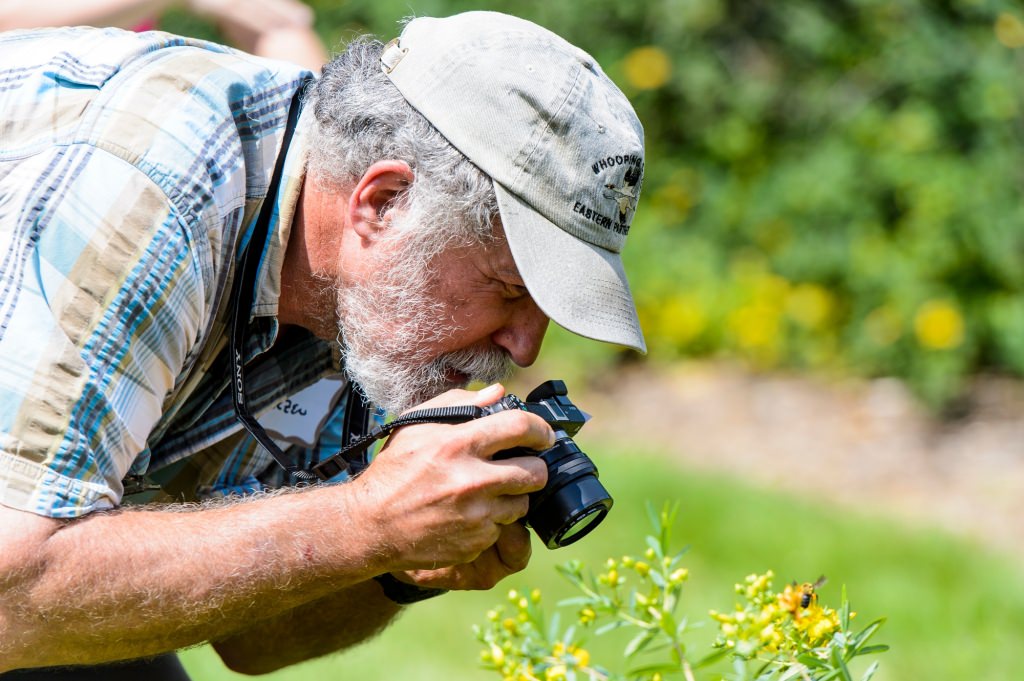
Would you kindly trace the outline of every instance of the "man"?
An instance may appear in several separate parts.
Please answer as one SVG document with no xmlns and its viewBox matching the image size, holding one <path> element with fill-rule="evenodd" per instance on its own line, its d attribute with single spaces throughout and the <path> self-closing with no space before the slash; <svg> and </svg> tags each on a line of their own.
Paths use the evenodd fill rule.
<svg viewBox="0 0 1024 681">
<path fill-rule="evenodd" d="M 333 432 L 350 397 L 317 381 L 342 370 L 373 403 L 395 414 L 415 405 L 493 404 L 504 394 L 500 383 L 475 392 L 459 389 L 471 380 L 498 381 L 511 364 L 527 366 L 536 358 L 549 318 L 581 335 L 645 350 L 619 254 L 636 205 L 643 165 L 642 130 L 629 104 L 588 55 L 532 23 L 493 13 L 470 13 L 444 19 L 415 18 L 391 44 L 357 40 L 308 87 L 291 141 L 283 145 L 293 98 L 307 75 L 296 68 L 173 36 L 85 30 L 9 34 L 0 41 L 3 147 L 0 151 L 0 223 L 4 242 L 0 301 L 0 671 L 147 658 L 209 640 L 232 669 L 255 674 L 347 647 L 381 630 L 407 602 L 448 589 L 485 589 L 528 563 L 527 494 L 544 487 L 546 468 L 536 456 L 491 461 L 492 454 L 513 447 L 546 448 L 554 439 L 546 422 L 525 412 L 508 411 L 456 425 L 425 424 L 398 429 L 365 472 L 344 484 L 300 485 L 301 472 L 346 437 Z M 299 467 L 287 471 L 238 424 L 231 394 L 244 365 L 245 379 L 238 406 L 257 414 Z M 124 503 L 138 480 L 159 481 L 168 500 L 220 499 L 199 504 L 169 503 L 142 510 Z M 305 406 L 309 390 L 332 411 L 312 426 Z M 240 318 L 236 368 L 229 326 Z M 246 254 L 258 265 L 246 283 Z"/>
</svg>

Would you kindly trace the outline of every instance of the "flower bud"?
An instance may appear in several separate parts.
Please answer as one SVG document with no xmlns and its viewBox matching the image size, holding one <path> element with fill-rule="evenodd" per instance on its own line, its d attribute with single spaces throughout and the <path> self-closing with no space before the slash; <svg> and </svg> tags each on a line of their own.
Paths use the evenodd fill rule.
<svg viewBox="0 0 1024 681">
<path fill-rule="evenodd" d="M 670 583 L 674 585 L 680 584 L 688 578 L 688 570 L 684 568 L 679 568 L 672 573 L 669 577 Z"/>
</svg>

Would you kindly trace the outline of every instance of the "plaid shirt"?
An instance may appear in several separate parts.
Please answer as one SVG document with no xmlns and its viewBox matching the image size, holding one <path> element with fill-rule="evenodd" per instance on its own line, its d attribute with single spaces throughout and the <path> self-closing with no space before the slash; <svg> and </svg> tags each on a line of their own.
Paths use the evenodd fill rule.
<svg viewBox="0 0 1024 681">
<path fill-rule="evenodd" d="M 110 29 L 61 29 L 0 34 L 0 339 L 0 503 L 46 516 L 68 518 L 120 504 L 125 476 L 148 473 L 185 498 L 251 491 L 290 482 L 262 448 L 256 447 L 234 418 L 227 347 L 231 283 L 244 245 L 267 192 L 292 96 L 307 73 L 289 64 L 255 58 L 221 46 L 157 32 L 137 34 Z M 263 253 L 247 348 L 249 407 L 257 414 L 341 367 L 331 346 L 302 331 L 278 334 L 276 316 L 282 258 L 302 180 L 306 145 L 304 116 L 289 149 L 268 243 Z M 310 460 L 335 443 L 329 431 L 312 448 L 292 447 L 292 453 Z"/>
</svg>

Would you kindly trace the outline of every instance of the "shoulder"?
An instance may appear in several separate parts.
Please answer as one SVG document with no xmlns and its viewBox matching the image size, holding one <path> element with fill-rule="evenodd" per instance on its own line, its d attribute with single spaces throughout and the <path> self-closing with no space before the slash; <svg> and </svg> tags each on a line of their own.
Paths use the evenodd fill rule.
<svg viewBox="0 0 1024 681">
<path fill-rule="evenodd" d="M 220 45 L 159 32 L 135 33 L 113 29 L 76 28 L 13 32 L 0 37 L 0 70 L 5 75 L 0 88 L 0 108 L 6 113 L 3 127 L 5 147 L 0 153 L 0 161 L 22 159 L 54 146 L 73 144 L 95 146 L 121 158 L 150 177 L 186 215 L 220 201 L 220 212 L 234 209 L 247 192 L 247 183 L 262 176 L 247 174 L 246 163 L 257 165 L 274 156 L 261 146 L 267 137 L 275 142 L 291 97 L 307 72 L 295 65 L 258 58 Z"/>
</svg>

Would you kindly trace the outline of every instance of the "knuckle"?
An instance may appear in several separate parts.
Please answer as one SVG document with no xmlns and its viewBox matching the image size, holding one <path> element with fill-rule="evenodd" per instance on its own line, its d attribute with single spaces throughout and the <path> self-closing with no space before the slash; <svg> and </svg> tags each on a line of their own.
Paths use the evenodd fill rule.
<svg viewBox="0 0 1024 681">
<path fill-rule="evenodd" d="M 529 510 L 529 505 L 530 501 L 528 496 L 524 495 L 520 495 L 516 501 L 516 518 L 517 520 L 526 516 Z"/>
<path fill-rule="evenodd" d="M 487 572 L 487 573 L 480 575 L 474 587 L 477 590 L 489 590 L 495 587 L 502 579 L 503 575 L 499 575 L 492 572 Z"/>
</svg>

